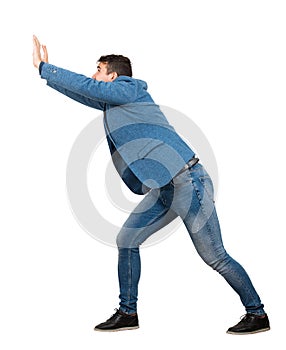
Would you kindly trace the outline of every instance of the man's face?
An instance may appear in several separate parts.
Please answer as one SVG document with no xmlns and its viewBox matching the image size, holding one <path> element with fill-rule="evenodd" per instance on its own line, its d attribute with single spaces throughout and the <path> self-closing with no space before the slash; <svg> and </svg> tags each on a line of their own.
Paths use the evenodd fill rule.
<svg viewBox="0 0 286 350">
<path fill-rule="evenodd" d="M 98 81 L 111 82 L 117 77 L 117 74 L 114 72 L 107 74 L 107 64 L 102 62 L 99 62 L 97 68 L 97 70 L 95 74 L 93 74 L 92 78 Z"/>
</svg>

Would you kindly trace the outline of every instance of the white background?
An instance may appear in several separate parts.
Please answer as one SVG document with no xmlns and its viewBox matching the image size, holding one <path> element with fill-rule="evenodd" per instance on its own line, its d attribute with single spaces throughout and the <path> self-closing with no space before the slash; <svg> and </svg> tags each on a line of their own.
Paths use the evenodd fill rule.
<svg viewBox="0 0 286 350">
<path fill-rule="evenodd" d="M 2 4 L 0 17 L 1 29 L 1 126 L 0 130 L 1 170 L 0 198 L 1 202 L 0 282 L 0 348 L 6 350 L 24 348 L 31 349 L 124 349 L 131 346 L 137 349 L 173 347 L 208 349 L 212 347 L 223 349 L 268 349 L 279 340 L 280 347 L 284 347 L 285 307 L 285 134 L 285 41 L 286 27 L 285 1 L 229 1 L 114 1 L 12 1 Z M 32 36 L 34 32 L 48 48 L 51 63 L 87 75 L 94 73 L 98 57 L 103 54 L 121 53 L 130 57 L 133 62 L 134 76 L 148 82 L 149 90 L 157 103 L 170 106 L 188 115 L 204 132 L 212 146 L 218 162 L 220 183 L 217 204 L 225 246 L 231 255 L 242 263 L 249 273 L 270 317 L 272 331 L 252 336 L 237 337 L 225 334 L 226 329 L 236 323 L 244 311 L 237 296 L 219 275 L 206 266 L 197 255 L 183 226 L 163 243 L 142 250 L 142 275 L 140 283 L 139 305 L 140 329 L 136 331 L 102 334 L 94 332 L 92 327 L 108 318 L 118 304 L 117 251 L 92 239 L 77 223 L 70 210 L 65 188 L 66 164 L 72 144 L 81 130 L 99 113 L 73 102 L 46 87 L 32 64 Z"/>
</svg>

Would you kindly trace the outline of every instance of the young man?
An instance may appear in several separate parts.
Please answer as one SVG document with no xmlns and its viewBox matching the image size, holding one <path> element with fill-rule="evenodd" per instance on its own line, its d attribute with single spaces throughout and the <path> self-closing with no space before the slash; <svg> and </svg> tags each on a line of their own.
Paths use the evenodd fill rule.
<svg viewBox="0 0 286 350">
<path fill-rule="evenodd" d="M 183 221 L 198 253 L 207 264 L 222 275 L 228 283 L 238 294 L 246 310 L 246 316 L 236 325 L 228 329 L 229 334 L 249 334 L 270 330 L 268 318 L 260 299 L 243 267 L 228 255 L 223 246 L 219 223 L 214 205 L 212 181 L 202 165 L 198 161 L 192 149 L 180 138 L 149 94 L 145 82 L 132 78 L 132 70 L 130 60 L 120 55 L 103 56 L 99 59 L 96 73 L 90 78 L 49 64 L 47 49 L 39 43 L 38 39 L 34 36 L 33 65 L 38 68 L 42 79 L 47 79 L 47 85 L 73 99 L 88 106 L 104 111 L 104 124 L 108 143 L 114 164 L 119 174 L 125 183 L 134 193 L 146 195 L 130 215 L 117 236 L 118 252 L 119 250 L 118 272 L 120 291 L 120 307 L 111 318 L 95 327 L 95 331 L 114 331 L 138 328 L 137 304 L 138 286 L 140 275 L 140 260 L 139 247 L 147 238 L 179 216 Z M 43 48 L 43 58 L 40 52 Z"/>
</svg>

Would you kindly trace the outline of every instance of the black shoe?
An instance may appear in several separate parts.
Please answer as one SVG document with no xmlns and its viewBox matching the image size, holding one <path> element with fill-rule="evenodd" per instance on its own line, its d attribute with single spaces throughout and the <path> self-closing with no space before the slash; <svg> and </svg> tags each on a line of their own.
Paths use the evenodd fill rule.
<svg viewBox="0 0 286 350">
<path fill-rule="evenodd" d="M 138 316 L 137 314 L 133 316 L 126 314 L 119 310 L 115 309 L 116 311 L 117 312 L 113 315 L 106 321 L 98 325 L 93 329 L 96 331 L 100 331 L 113 332 L 117 331 L 126 330 L 138 329 L 139 327 Z"/>
<path fill-rule="evenodd" d="M 269 321 L 267 314 L 263 317 L 253 314 L 246 314 L 238 324 L 228 329 L 227 333 L 230 334 L 252 334 L 266 331 L 270 330 L 270 326 Z"/>
</svg>

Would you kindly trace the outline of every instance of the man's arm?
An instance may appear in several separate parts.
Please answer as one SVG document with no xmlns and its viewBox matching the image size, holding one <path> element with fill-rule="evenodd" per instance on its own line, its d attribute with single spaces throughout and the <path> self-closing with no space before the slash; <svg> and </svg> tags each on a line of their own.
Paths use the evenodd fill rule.
<svg viewBox="0 0 286 350">
<path fill-rule="evenodd" d="M 52 87 L 77 101 L 88 105 L 95 108 L 98 102 L 101 106 L 106 103 L 112 105 L 120 105 L 135 102 L 136 96 L 136 88 L 132 79 L 128 77 L 122 77 L 118 78 L 112 83 L 94 80 L 94 79 L 48 64 L 48 55 L 46 46 L 41 46 L 39 41 L 36 36 L 33 36 L 33 42 L 34 46 L 33 55 L 33 63 L 36 68 L 40 69 L 41 77 L 47 80 L 48 85 Z M 41 48 L 43 51 L 43 58 L 41 54 Z M 45 62 L 45 64 L 41 64 L 41 62 Z"/>
<path fill-rule="evenodd" d="M 89 107 L 94 108 L 99 110 L 104 111 L 105 107 L 105 103 L 100 102 L 90 99 L 78 94 L 72 92 L 55 84 L 47 82 L 47 85 L 52 88 L 63 94 L 68 97 L 72 99 Z"/>
<path fill-rule="evenodd" d="M 61 93 L 74 100 L 90 107 L 95 108 L 100 110 L 104 110 L 104 103 L 101 103 L 87 98 L 78 94 L 72 92 L 67 89 L 64 88 L 55 84 L 47 82 L 47 85 Z M 42 69 L 44 64 L 48 63 L 48 53 L 47 49 L 45 45 L 41 45 L 37 37 L 34 34 L 33 39 L 33 64 L 39 71 L 39 72 L 41 76 Z M 42 56 L 41 50 L 43 51 L 43 55 Z"/>
<path fill-rule="evenodd" d="M 136 88 L 133 78 L 122 76 L 111 82 L 98 81 L 92 78 L 49 64 L 45 64 L 42 66 L 41 77 L 47 80 L 48 84 L 56 85 L 71 92 L 89 99 L 92 100 L 113 105 L 121 105 L 135 102 L 136 96 Z"/>
</svg>

